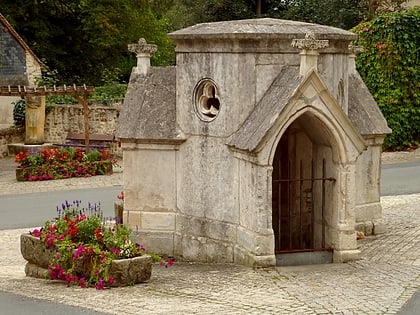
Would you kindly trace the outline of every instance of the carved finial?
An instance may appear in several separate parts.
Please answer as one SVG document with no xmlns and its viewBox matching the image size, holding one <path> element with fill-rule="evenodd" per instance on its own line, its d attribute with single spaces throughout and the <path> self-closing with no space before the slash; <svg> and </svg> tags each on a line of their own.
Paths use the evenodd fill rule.
<svg viewBox="0 0 420 315">
<path fill-rule="evenodd" d="M 351 44 L 349 44 L 348 48 L 351 52 L 352 54 L 356 55 L 360 53 L 364 50 L 362 46 L 358 46 Z"/>
<path fill-rule="evenodd" d="M 157 46 L 152 44 L 147 44 L 146 40 L 144 38 L 140 38 L 137 44 L 129 44 L 127 49 L 131 52 L 135 53 L 137 58 L 137 65 L 133 70 L 135 73 L 140 74 L 147 74 L 148 70 L 150 66 L 150 55 L 155 52 L 157 51 Z"/>
<path fill-rule="evenodd" d="M 157 46 L 152 44 L 147 44 L 146 40 L 144 38 L 140 38 L 137 44 L 129 44 L 128 46 L 128 50 L 131 52 L 136 53 L 136 55 L 143 54 L 151 54 L 157 51 Z"/>
<path fill-rule="evenodd" d="M 329 45 L 329 41 L 327 40 L 317 40 L 315 35 L 314 32 L 307 32 L 304 39 L 293 39 L 291 46 L 301 49 L 310 50 L 314 50 L 328 47 Z"/>
</svg>

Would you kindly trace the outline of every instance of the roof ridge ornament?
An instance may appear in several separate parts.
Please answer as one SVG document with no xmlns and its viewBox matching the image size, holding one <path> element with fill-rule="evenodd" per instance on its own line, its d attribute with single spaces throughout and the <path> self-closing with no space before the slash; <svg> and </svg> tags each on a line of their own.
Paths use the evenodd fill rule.
<svg viewBox="0 0 420 315">
<path fill-rule="evenodd" d="M 293 39 L 291 46 L 297 48 L 307 50 L 313 50 L 325 48 L 329 46 L 329 41 L 327 40 L 320 40 L 316 39 L 316 36 L 314 32 L 310 31 L 311 32 L 306 33 L 304 39 Z"/>
<path fill-rule="evenodd" d="M 329 40 L 317 40 L 315 33 L 311 31 L 306 34 L 304 39 L 293 39 L 291 45 L 293 47 L 301 49 L 300 56 L 301 54 L 300 67 L 300 76 L 304 76 L 312 70 L 317 71 L 318 65 L 318 58 L 319 54 L 317 50 L 320 49 L 325 48 L 329 46 Z"/>
<path fill-rule="evenodd" d="M 131 52 L 135 53 L 137 58 L 137 66 L 133 68 L 133 72 L 139 74 L 143 74 L 143 75 L 147 74 L 148 70 L 150 66 L 150 56 L 151 54 L 156 52 L 157 50 L 157 45 L 151 44 L 147 44 L 146 40 L 144 38 L 140 38 L 137 44 L 128 44 L 128 50 Z"/>
</svg>

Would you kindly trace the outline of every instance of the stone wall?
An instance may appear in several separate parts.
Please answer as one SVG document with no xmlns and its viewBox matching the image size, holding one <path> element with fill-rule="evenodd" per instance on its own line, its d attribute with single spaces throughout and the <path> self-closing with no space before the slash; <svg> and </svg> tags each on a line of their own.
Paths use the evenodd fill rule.
<svg viewBox="0 0 420 315">
<path fill-rule="evenodd" d="M 83 109 L 81 105 L 76 104 L 74 105 L 55 105 L 46 116 L 45 127 L 44 132 L 45 142 L 52 143 L 63 143 L 68 132 L 83 133 L 84 131 L 84 120 Z M 92 134 L 115 134 L 121 105 L 119 103 L 112 106 L 89 106 L 89 132 Z M 111 150 L 114 155 L 122 156 L 121 148 L 119 148 L 118 141 L 115 141 L 111 146 Z"/>
<path fill-rule="evenodd" d="M 24 140 L 25 132 L 24 134 L 24 129 L 23 127 L 19 128 L 13 127 L 9 127 L 11 128 L 0 129 L 0 158 L 5 157 L 9 155 L 8 148 L 8 144 L 15 143 L 22 143 Z"/>
</svg>

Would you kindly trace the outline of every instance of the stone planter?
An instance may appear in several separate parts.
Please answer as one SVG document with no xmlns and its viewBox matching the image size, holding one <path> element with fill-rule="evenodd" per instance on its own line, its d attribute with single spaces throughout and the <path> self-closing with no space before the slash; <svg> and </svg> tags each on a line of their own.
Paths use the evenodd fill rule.
<svg viewBox="0 0 420 315">
<path fill-rule="evenodd" d="M 125 286 L 140 283 L 149 280 L 151 276 L 153 260 L 149 255 L 142 256 L 126 259 L 121 259 L 112 261 L 109 274 L 114 278 L 113 287 Z M 53 247 L 48 249 L 45 244 L 40 239 L 29 234 L 22 234 L 20 247 L 23 258 L 28 261 L 25 267 L 25 274 L 28 276 L 38 278 L 48 278 L 48 265 L 50 260 L 56 253 Z"/>
</svg>

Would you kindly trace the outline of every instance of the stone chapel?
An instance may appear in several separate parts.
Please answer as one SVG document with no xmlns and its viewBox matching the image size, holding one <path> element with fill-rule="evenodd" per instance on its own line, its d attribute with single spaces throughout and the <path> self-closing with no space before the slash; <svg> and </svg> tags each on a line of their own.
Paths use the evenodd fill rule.
<svg viewBox="0 0 420 315">
<path fill-rule="evenodd" d="M 205 262 L 229 262 L 257 266 L 273 266 L 277 264 L 314 263 L 318 254 L 329 262 L 344 262 L 358 259 L 356 229 L 368 234 L 384 233 L 380 200 L 380 180 L 381 146 L 390 129 L 355 67 L 355 54 L 359 48 L 351 46 L 357 35 L 347 31 L 322 25 L 268 18 L 198 24 L 169 34 L 176 44 L 176 67 L 150 67 L 150 54 L 156 51 L 156 46 L 147 44 L 142 38 L 138 44 L 129 45 L 129 50 L 136 53 L 138 62 L 132 73 L 120 117 L 117 136 L 122 141 L 125 195 L 123 221 L 133 228 L 141 243 L 153 252 L 169 255 L 181 260 Z"/>
</svg>

